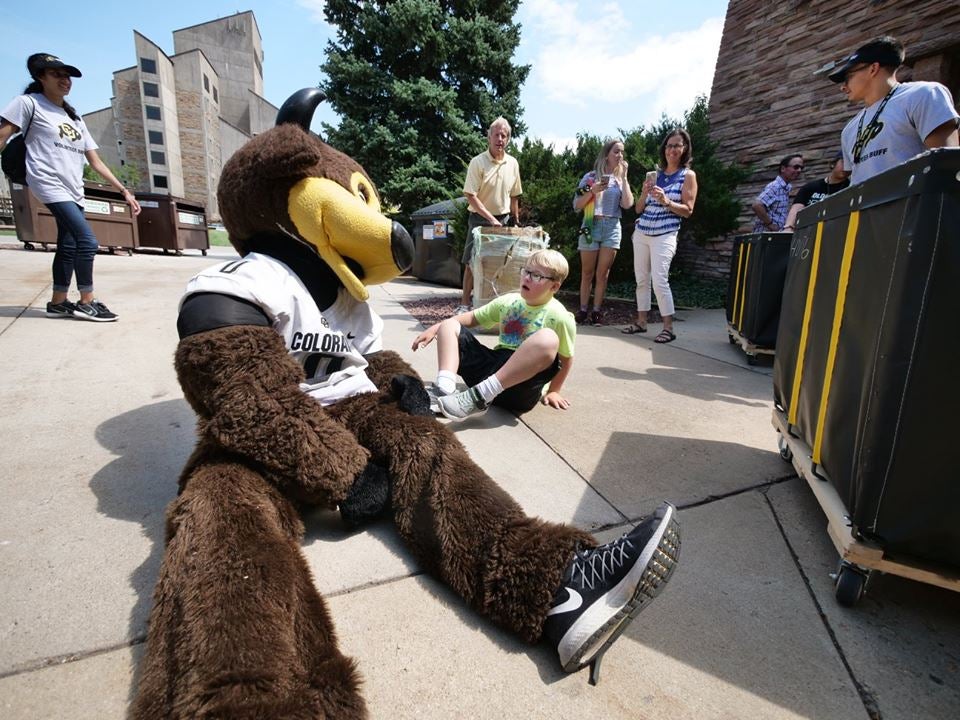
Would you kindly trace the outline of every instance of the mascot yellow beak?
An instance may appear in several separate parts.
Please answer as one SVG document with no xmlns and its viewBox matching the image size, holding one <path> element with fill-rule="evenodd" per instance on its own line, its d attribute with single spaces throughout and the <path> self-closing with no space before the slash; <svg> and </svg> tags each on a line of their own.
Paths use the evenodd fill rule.
<svg viewBox="0 0 960 720">
<path fill-rule="evenodd" d="M 379 212 L 379 204 L 375 197 L 366 201 L 335 181 L 326 178 L 308 177 L 297 183 L 289 193 L 288 212 L 300 235 L 315 247 L 322 260 L 332 269 L 350 294 L 358 301 L 364 302 L 370 297 L 366 286 L 387 282 L 401 274 L 412 262 L 412 242 L 406 232 Z M 362 280 L 347 265 L 346 259 L 354 260 L 363 270 Z M 399 228 L 403 237 L 399 237 L 395 228 Z"/>
</svg>

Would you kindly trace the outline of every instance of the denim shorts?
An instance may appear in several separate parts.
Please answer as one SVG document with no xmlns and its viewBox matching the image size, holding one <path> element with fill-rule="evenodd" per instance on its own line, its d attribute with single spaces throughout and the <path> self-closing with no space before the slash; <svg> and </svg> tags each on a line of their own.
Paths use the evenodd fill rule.
<svg viewBox="0 0 960 720">
<path fill-rule="evenodd" d="M 467 328 L 461 328 L 459 339 L 460 364 L 457 372 L 468 386 L 473 386 L 497 372 L 507 361 L 514 351 L 506 348 L 491 349 L 484 345 Z M 544 386 L 551 381 L 560 369 L 559 356 L 555 356 L 553 363 L 532 377 L 506 389 L 493 400 L 492 404 L 519 414 L 525 413 L 535 407 L 540 400 Z"/>
<path fill-rule="evenodd" d="M 594 217 L 592 236 L 587 234 L 586 228 L 582 226 L 578 242 L 578 250 L 585 250 L 589 251 L 598 250 L 602 247 L 619 250 L 622 236 L 621 221 L 619 217 Z"/>
</svg>

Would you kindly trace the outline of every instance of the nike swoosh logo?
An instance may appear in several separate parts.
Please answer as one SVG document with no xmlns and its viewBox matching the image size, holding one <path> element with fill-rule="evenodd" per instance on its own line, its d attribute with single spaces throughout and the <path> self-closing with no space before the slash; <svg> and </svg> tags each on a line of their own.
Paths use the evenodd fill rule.
<svg viewBox="0 0 960 720">
<path fill-rule="evenodd" d="M 569 587 L 565 587 L 566 590 L 569 596 L 565 602 L 552 608 L 548 611 L 547 616 L 568 612 L 578 609 L 583 603 L 582 596 L 575 590 Z"/>
<path fill-rule="evenodd" d="M 346 336 L 347 338 L 351 340 L 356 338 L 355 334 L 351 333 L 348 332 Z"/>
</svg>

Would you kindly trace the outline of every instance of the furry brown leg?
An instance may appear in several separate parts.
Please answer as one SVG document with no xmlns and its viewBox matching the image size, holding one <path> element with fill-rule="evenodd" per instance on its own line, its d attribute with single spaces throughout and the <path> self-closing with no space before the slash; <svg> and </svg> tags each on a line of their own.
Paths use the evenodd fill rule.
<svg viewBox="0 0 960 720">
<path fill-rule="evenodd" d="M 204 718 L 264 719 L 269 718 L 366 718 L 354 662 L 339 652 L 332 622 L 299 547 L 304 528 L 292 504 L 259 474 L 222 454 L 216 455 L 200 453 L 193 458 L 194 470 L 183 491 L 168 509 L 166 550 L 156 589 L 138 690 L 130 715 L 137 720 Z"/>
<path fill-rule="evenodd" d="M 518 504 L 476 465 L 453 434 L 434 419 L 408 415 L 374 394 L 345 399 L 327 411 L 347 426 L 370 452 L 372 460 L 388 468 L 392 483 L 392 504 L 396 525 L 421 562 L 481 612 L 531 642 L 539 638 L 546 613 L 578 542 L 593 546 L 593 537 L 572 527 L 547 522 L 526 516 Z"/>
</svg>

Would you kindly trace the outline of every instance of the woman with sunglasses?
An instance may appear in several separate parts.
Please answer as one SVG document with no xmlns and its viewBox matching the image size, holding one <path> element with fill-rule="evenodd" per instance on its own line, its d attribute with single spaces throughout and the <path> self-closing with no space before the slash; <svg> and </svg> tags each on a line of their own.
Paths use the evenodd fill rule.
<svg viewBox="0 0 960 720">
<path fill-rule="evenodd" d="M 578 247 L 581 261 L 580 304 L 574 320 L 579 324 L 603 325 L 602 307 L 610 271 L 621 244 L 621 210 L 633 206 L 634 199 L 627 177 L 628 164 L 624 158 L 624 143 L 618 139 L 608 139 L 604 144 L 591 171 L 585 174 L 579 184 L 573 202 L 574 211 L 583 212 L 583 219 L 579 234 Z M 589 313 L 591 288 L 594 288 L 593 310 Z"/>
<path fill-rule="evenodd" d="M 672 293 L 669 283 L 669 269 L 676 250 L 681 219 L 692 216 L 698 190 L 696 174 L 689 166 L 692 159 L 692 144 L 688 132 L 682 128 L 674 128 L 668 132 L 661 142 L 659 151 L 660 165 L 655 178 L 648 177 L 638 195 L 635 208 L 638 215 L 633 236 L 635 278 L 636 282 L 637 316 L 636 321 L 621 331 L 626 334 L 646 333 L 647 319 L 651 304 L 651 279 L 664 327 L 653 341 L 659 344 L 669 343 L 676 339 L 673 327 L 674 306 Z"/>
<path fill-rule="evenodd" d="M 122 194 L 136 217 L 141 208 L 132 194 L 115 177 L 96 152 L 97 147 L 79 114 L 65 99 L 72 86 L 72 78 L 82 76 L 78 69 L 47 53 L 37 53 L 28 58 L 27 65 L 32 81 L 21 96 L 14 98 L 0 113 L 0 149 L 13 134 L 24 128 L 27 183 L 35 196 L 47 206 L 57 223 L 57 249 L 53 262 L 53 294 L 46 307 L 46 316 L 56 318 L 71 317 L 99 322 L 114 322 L 118 317 L 94 296 L 93 265 L 98 246 L 97 240 L 83 213 L 84 188 L 83 183 L 84 160 Z M 68 300 L 68 293 L 74 273 L 80 297 L 76 304 Z"/>
</svg>

